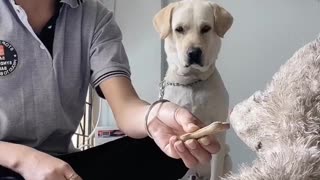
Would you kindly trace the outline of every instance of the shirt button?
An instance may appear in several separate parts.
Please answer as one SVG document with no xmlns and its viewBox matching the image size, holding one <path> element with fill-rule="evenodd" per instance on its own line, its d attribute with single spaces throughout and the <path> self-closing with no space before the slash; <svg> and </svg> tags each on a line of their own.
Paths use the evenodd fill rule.
<svg viewBox="0 0 320 180">
<path fill-rule="evenodd" d="M 40 48 L 44 50 L 46 47 L 42 44 L 41 43 Z"/>
</svg>

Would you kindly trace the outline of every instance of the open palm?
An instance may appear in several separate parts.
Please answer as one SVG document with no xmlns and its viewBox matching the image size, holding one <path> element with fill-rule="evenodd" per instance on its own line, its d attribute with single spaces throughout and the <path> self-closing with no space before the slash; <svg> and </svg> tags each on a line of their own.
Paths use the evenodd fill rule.
<svg viewBox="0 0 320 180">
<path fill-rule="evenodd" d="M 172 103 L 168 102 L 158 107 L 156 112 L 150 121 L 148 127 L 151 134 L 154 140 L 164 153 L 173 158 L 182 159 L 187 167 L 191 168 L 199 164 L 204 164 L 210 161 L 211 155 L 218 152 L 220 147 L 218 142 L 214 136 L 207 136 L 197 140 L 189 140 L 183 143 L 178 137 L 183 134 L 192 132 L 198 129 L 203 126 L 202 122 L 198 119 L 191 113 L 185 109 L 180 107 Z"/>
</svg>

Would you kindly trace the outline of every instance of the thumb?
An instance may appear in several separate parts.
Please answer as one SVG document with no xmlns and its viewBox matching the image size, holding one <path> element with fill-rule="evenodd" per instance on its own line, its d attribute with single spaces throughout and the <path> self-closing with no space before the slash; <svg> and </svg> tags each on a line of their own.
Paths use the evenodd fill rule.
<svg viewBox="0 0 320 180">
<path fill-rule="evenodd" d="M 158 116 L 160 121 L 164 122 L 164 124 L 176 130 L 182 130 L 185 132 L 189 133 L 193 132 L 197 130 L 201 127 L 203 126 L 201 121 L 192 114 L 191 112 L 184 108 L 173 103 L 169 102 L 161 105 L 158 110 Z"/>
<path fill-rule="evenodd" d="M 180 107 L 179 107 L 175 110 L 174 117 L 175 119 L 178 124 L 182 127 L 185 132 L 190 133 L 195 131 L 199 129 L 203 126 L 200 120 L 191 113 L 191 112 L 184 108 Z"/>
</svg>

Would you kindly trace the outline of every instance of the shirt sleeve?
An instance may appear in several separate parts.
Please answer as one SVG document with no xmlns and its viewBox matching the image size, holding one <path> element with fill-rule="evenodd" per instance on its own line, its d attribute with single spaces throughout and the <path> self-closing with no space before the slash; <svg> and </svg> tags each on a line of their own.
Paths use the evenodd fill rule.
<svg viewBox="0 0 320 180">
<path fill-rule="evenodd" d="M 103 81 L 113 77 L 120 76 L 130 78 L 131 74 L 127 55 L 125 51 L 124 47 L 122 43 L 122 34 L 120 29 L 115 21 L 113 13 L 104 8 L 101 13 L 97 13 L 97 21 L 91 44 L 90 53 L 91 77 L 91 85 L 96 89 L 97 89 L 100 96 L 101 91 L 100 91 L 99 86 Z"/>
</svg>

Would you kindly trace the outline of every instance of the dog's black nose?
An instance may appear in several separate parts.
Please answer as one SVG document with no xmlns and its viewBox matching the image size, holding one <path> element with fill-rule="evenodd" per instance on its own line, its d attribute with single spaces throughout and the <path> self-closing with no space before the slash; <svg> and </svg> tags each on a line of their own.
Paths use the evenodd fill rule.
<svg viewBox="0 0 320 180">
<path fill-rule="evenodd" d="M 190 65 L 191 64 L 197 64 L 201 65 L 201 61 L 202 51 L 200 48 L 190 48 L 187 53 L 188 55 Z"/>
</svg>

